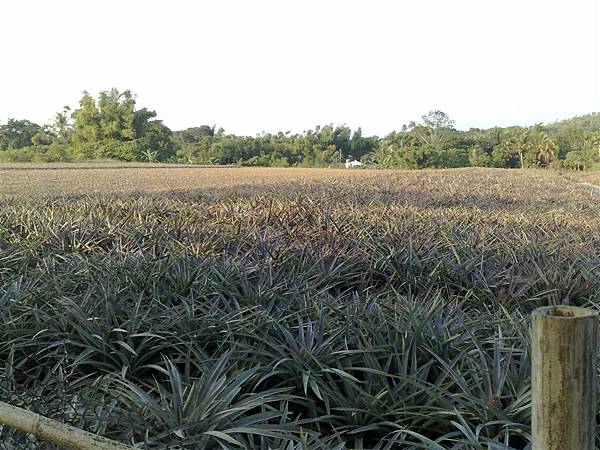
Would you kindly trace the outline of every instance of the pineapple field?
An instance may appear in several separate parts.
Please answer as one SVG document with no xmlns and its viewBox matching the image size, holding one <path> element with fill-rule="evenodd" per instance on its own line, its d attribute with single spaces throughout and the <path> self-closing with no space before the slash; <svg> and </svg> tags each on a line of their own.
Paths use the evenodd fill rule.
<svg viewBox="0 0 600 450">
<path fill-rule="evenodd" d="M 127 444 L 144 449 L 259 449 L 263 450 L 346 449 L 527 449 L 531 442 L 529 313 L 538 306 L 563 304 L 600 308 L 600 193 L 596 192 L 597 176 L 579 177 L 547 170 L 463 169 L 422 171 L 207 167 L 156 165 L 60 164 L 52 166 L 0 165 L 0 400 Z M 56 448 L 9 427 L 0 427 L 0 449 Z"/>
</svg>

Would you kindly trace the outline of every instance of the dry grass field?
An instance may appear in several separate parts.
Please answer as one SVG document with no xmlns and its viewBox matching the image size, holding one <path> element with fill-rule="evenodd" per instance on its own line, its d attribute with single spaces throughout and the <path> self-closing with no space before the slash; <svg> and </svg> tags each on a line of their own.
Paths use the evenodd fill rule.
<svg viewBox="0 0 600 450">
<path fill-rule="evenodd" d="M 158 166 L 124 167 L 85 165 L 64 167 L 0 166 L 0 399 L 142 448 L 211 449 L 215 448 L 302 449 L 526 449 L 530 439 L 528 314 L 537 306 L 561 303 L 600 307 L 600 197 L 577 179 L 549 171 L 477 169 L 413 171 L 172 167 Z M 43 448 L 13 430 L 0 429 L 0 448 Z"/>
</svg>

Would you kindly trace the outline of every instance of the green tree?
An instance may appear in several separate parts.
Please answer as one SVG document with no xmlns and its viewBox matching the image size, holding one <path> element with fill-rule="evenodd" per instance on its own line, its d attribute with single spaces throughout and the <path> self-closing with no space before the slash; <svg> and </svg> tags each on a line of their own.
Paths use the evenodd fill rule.
<svg viewBox="0 0 600 450">
<path fill-rule="evenodd" d="M 586 160 L 583 155 L 582 151 L 571 151 L 567 153 L 565 158 L 563 162 L 564 166 L 565 167 L 577 170 L 585 169 L 586 164 Z"/>
<path fill-rule="evenodd" d="M 181 145 L 188 144 L 192 144 L 199 143 L 202 139 L 207 138 L 212 138 L 215 134 L 215 126 L 202 125 L 198 127 L 192 127 L 181 131 L 177 131 L 172 134 L 176 143 Z"/>
<path fill-rule="evenodd" d="M 518 157 L 521 169 L 525 167 L 525 154 L 529 148 L 528 137 L 528 131 L 526 128 L 514 127 L 506 130 L 504 139 L 502 145 L 508 154 L 517 155 Z"/>
<path fill-rule="evenodd" d="M 49 145 L 53 143 L 54 142 L 54 138 L 50 133 L 48 130 L 44 130 L 42 127 L 32 138 L 31 141 L 33 145 L 41 146 L 45 145 Z"/>
<path fill-rule="evenodd" d="M 378 140 L 377 136 L 363 137 L 361 128 L 359 127 L 352 135 L 350 146 L 350 154 L 353 158 L 357 159 L 361 159 L 366 155 L 370 154 L 373 150 L 377 148 Z"/>
<path fill-rule="evenodd" d="M 53 121 L 50 127 L 54 133 L 61 142 L 69 142 L 70 140 L 72 130 L 71 117 L 71 112 L 70 106 L 66 105 L 63 107 L 63 111 L 56 113 Z"/>
<path fill-rule="evenodd" d="M 0 150 L 17 149 L 32 145 L 33 143 L 32 139 L 42 128 L 38 125 L 28 120 L 21 120 L 9 119 L 5 125 L 0 125 Z"/>
<path fill-rule="evenodd" d="M 116 89 L 100 92 L 97 101 L 85 91 L 80 103 L 80 107 L 73 112 L 73 122 L 72 140 L 80 157 L 92 157 L 111 158 L 127 160 L 147 160 L 149 155 L 156 153 L 154 158 L 158 160 L 165 160 L 170 158 L 176 153 L 171 130 L 160 121 L 155 119 L 156 113 L 145 108 L 136 109 L 135 96 L 128 90 L 120 92 Z"/>
<path fill-rule="evenodd" d="M 578 159 L 584 170 L 588 170 L 592 168 L 594 164 L 600 162 L 600 133 L 596 132 L 597 133 L 591 133 L 586 136 L 583 143 L 582 148 L 578 151 L 570 153 L 575 153 L 578 157 Z"/>
<path fill-rule="evenodd" d="M 468 166 L 470 161 L 469 156 L 469 150 L 464 148 L 446 148 L 435 151 L 433 159 L 436 168 L 456 168 Z"/>
<path fill-rule="evenodd" d="M 95 99 L 88 93 L 84 92 L 82 98 L 79 103 L 79 108 L 72 113 L 73 122 L 72 140 L 75 145 L 92 144 L 98 142 L 102 139 L 103 135 L 101 128 L 100 115 Z"/>
<path fill-rule="evenodd" d="M 497 145 L 493 147 L 491 154 L 491 163 L 492 167 L 501 168 L 511 168 L 518 167 L 520 164 L 519 160 L 515 154 L 508 151 L 505 145 Z"/>
<path fill-rule="evenodd" d="M 378 147 L 373 153 L 373 160 L 377 162 L 381 167 L 395 167 L 395 158 L 397 151 L 397 149 L 392 139 L 388 136 L 380 141 Z"/>
<path fill-rule="evenodd" d="M 553 160 L 557 157 L 558 151 L 558 146 L 541 127 L 537 127 L 534 131 L 530 133 L 529 144 L 529 149 L 534 156 L 538 164 L 545 167 Z"/>
<path fill-rule="evenodd" d="M 454 130 L 454 121 L 444 112 L 437 110 L 436 111 L 432 111 L 422 116 L 423 124 L 410 123 L 408 129 L 412 131 L 424 144 L 429 145 L 435 148 L 440 148 L 442 144 Z"/>
<path fill-rule="evenodd" d="M 171 130 L 159 120 L 151 120 L 153 121 L 148 121 L 140 134 L 140 138 L 146 151 L 156 152 L 156 160 L 167 160 L 175 154 L 175 147 L 173 142 Z"/>
<path fill-rule="evenodd" d="M 469 151 L 469 162 L 470 166 L 477 167 L 488 167 L 491 162 L 491 157 L 482 147 L 478 145 L 473 145 Z"/>
<path fill-rule="evenodd" d="M 135 99 L 129 89 L 121 93 L 114 88 L 109 91 L 104 91 L 100 92 L 98 102 L 99 119 L 102 139 L 107 140 L 113 139 L 120 141 L 132 140 L 136 138 L 136 125 L 134 120 L 136 112 L 135 109 Z"/>
</svg>

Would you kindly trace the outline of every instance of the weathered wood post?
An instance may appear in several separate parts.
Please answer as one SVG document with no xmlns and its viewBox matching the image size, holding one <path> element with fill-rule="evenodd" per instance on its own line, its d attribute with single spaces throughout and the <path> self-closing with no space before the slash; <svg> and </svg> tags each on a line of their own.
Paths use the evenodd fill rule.
<svg viewBox="0 0 600 450">
<path fill-rule="evenodd" d="M 8 404 L 0 402 L 0 423 L 10 426 L 34 435 L 40 439 L 51 442 L 65 448 L 72 450 L 133 450 L 135 449 L 105 438 L 56 421 Z"/>
<path fill-rule="evenodd" d="M 552 306 L 534 310 L 532 325 L 532 432 L 533 450 L 594 450 L 594 440 L 596 404 L 596 381 L 595 376 L 598 327 L 598 313 L 589 309 L 566 306 Z"/>
</svg>

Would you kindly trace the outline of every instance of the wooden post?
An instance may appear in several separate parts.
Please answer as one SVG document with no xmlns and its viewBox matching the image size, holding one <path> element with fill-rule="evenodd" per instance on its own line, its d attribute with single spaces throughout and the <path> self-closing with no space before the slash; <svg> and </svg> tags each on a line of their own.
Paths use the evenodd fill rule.
<svg viewBox="0 0 600 450">
<path fill-rule="evenodd" d="M 13 427 L 34 435 L 39 439 L 51 442 L 71 450 L 133 450 L 133 448 L 80 429 L 56 421 L 20 408 L 16 407 L 0 402 L 0 423 Z"/>
<path fill-rule="evenodd" d="M 532 450 L 595 450 L 596 381 L 595 377 L 598 328 L 598 313 L 588 309 L 566 306 L 554 306 L 536 309 L 533 314 L 532 327 Z"/>
</svg>

